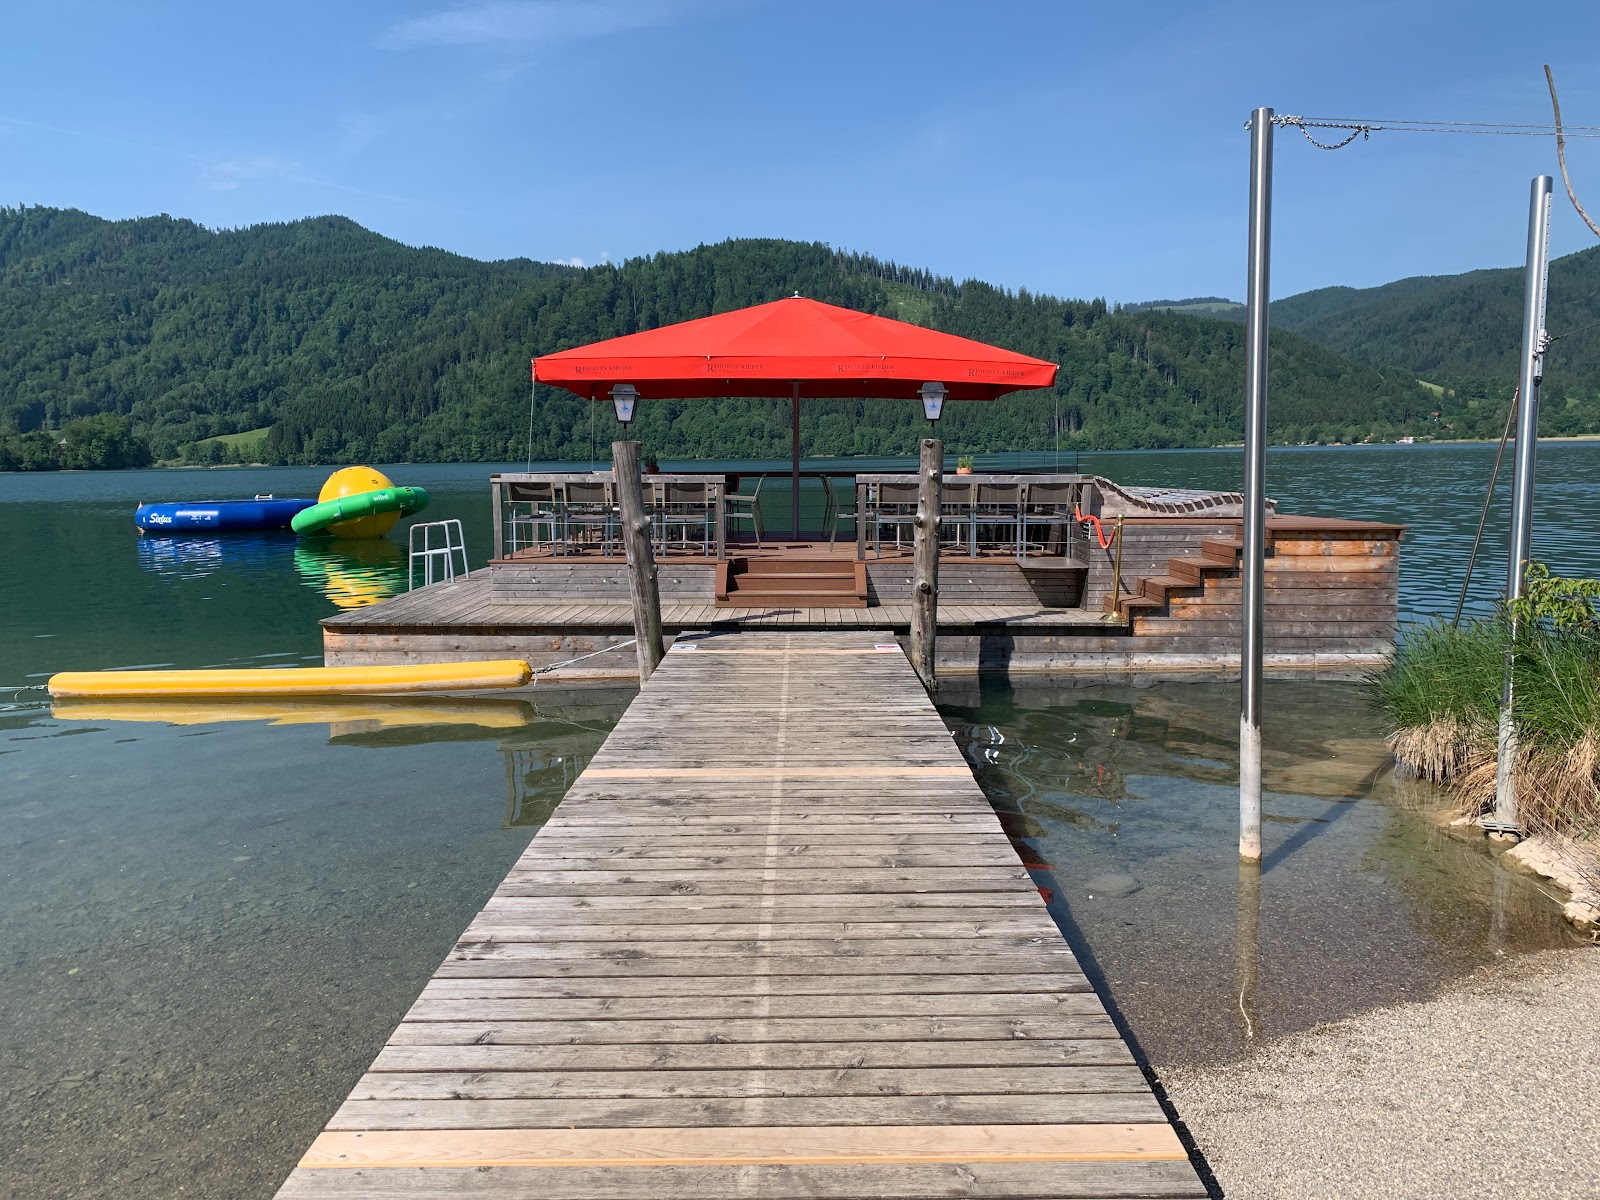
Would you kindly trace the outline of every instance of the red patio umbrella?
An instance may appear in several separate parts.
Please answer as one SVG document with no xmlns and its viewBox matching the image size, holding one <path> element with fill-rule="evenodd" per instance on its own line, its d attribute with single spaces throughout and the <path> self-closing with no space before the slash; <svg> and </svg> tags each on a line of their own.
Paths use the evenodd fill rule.
<svg viewBox="0 0 1600 1200">
<path fill-rule="evenodd" d="M 540 357 L 533 361 L 533 378 L 592 400 L 608 397 L 614 384 L 632 384 L 640 398 L 790 397 L 794 403 L 792 460 L 794 531 L 798 535 L 799 407 L 800 398 L 918 398 L 924 383 L 942 384 L 951 400 L 992 400 L 1011 391 L 1053 386 L 1057 371 L 1055 364 L 949 334 L 796 296 L 736 311 L 615 338 Z"/>
</svg>

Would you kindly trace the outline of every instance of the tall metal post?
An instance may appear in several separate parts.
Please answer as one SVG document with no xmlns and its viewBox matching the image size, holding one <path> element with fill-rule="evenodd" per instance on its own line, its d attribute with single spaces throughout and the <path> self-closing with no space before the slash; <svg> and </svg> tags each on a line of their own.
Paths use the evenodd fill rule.
<svg viewBox="0 0 1600 1200">
<path fill-rule="evenodd" d="M 1265 520 L 1265 460 L 1269 333 L 1268 329 L 1273 125 L 1273 109 L 1263 106 L 1252 113 L 1246 335 L 1246 366 L 1242 542 L 1241 687 L 1240 734 L 1240 822 L 1239 853 L 1242 862 L 1259 862 L 1261 855 L 1261 722 L 1262 718 Z"/>
<path fill-rule="evenodd" d="M 1518 411 L 1508 548 L 1507 600 L 1515 600 L 1523 594 L 1527 564 L 1530 558 L 1539 401 L 1546 341 L 1545 320 L 1548 268 L 1549 223 L 1553 178 L 1539 175 L 1531 183 Z M 1495 811 L 1482 824 L 1492 832 L 1520 833 L 1513 768 L 1518 748 L 1512 712 L 1514 687 L 1511 655 L 1508 650 L 1499 718 Z"/>
<path fill-rule="evenodd" d="M 792 383 L 792 414 L 791 485 L 791 536 L 798 541 L 800 534 L 800 460 L 801 456 L 800 429 L 800 383 L 797 381 Z"/>
</svg>

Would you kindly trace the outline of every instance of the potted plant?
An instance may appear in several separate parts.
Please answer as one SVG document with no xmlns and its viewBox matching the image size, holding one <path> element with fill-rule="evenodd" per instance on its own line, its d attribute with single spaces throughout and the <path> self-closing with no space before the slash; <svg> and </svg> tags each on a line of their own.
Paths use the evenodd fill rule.
<svg viewBox="0 0 1600 1200">
<path fill-rule="evenodd" d="M 956 473 L 959 475 L 968 475 L 973 474 L 973 458 L 969 454 L 958 457 Z"/>
<path fill-rule="evenodd" d="M 660 472 L 657 456 L 651 455 L 645 458 L 644 465 L 644 470 L 646 474 L 656 474 Z"/>
</svg>

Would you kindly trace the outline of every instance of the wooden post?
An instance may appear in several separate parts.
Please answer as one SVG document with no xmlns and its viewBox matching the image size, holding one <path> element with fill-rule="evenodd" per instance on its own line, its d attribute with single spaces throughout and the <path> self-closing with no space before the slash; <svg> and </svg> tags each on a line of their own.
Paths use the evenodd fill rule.
<svg viewBox="0 0 1600 1200">
<path fill-rule="evenodd" d="M 502 513 L 502 502 L 501 490 L 505 485 L 499 481 L 499 475 L 490 475 L 490 493 L 494 500 L 494 558 L 506 558 L 506 547 L 503 542 L 506 537 L 506 519 Z"/>
<path fill-rule="evenodd" d="M 621 532 L 627 560 L 636 638 L 636 646 L 641 686 L 646 682 L 663 657 L 661 619 L 656 567 L 651 547 L 650 518 L 644 506 L 640 478 L 640 444 L 634 440 L 613 442 L 613 464 L 621 517 Z"/>
<path fill-rule="evenodd" d="M 915 582 L 911 626 L 911 661 L 930 694 L 936 692 L 935 652 L 937 632 L 938 562 L 939 558 L 943 447 L 940 439 L 922 439 L 919 472 L 918 509 L 915 520 Z"/>
</svg>

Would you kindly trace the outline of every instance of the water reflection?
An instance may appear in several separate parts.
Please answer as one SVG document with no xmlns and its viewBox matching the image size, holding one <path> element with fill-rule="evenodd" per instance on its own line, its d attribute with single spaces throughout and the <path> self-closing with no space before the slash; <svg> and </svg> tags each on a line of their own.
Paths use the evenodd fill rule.
<svg viewBox="0 0 1600 1200">
<path fill-rule="evenodd" d="M 406 589 L 406 552 L 398 543 L 386 538 L 375 539 L 303 540 L 294 547 L 293 559 L 295 568 L 305 585 L 319 591 L 338 607 L 348 609 L 373 605 Z"/>
<path fill-rule="evenodd" d="M 574 692 L 552 691 L 550 698 L 492 697 L 391 697 L 146 699 L 60 699 L 50 705 L 50 717 L 58 722 L 158 724 L 183 727 L 246 722 L 277 726 L 327 724 L 327 745 L 374 749 L 494 740 L 505 767 L 505 828 L 541 826 L 589 761 L 633 695 L 629 689 L 587 688 Z M 34 716 L 18 714 L 21 725 L 33 724 Z"/>
<path fill-rule="evenodd" d="M 301 539 L 288 532 L 265 532 L 257 534 L 242 533 L 219 537 L 187 537 L 143 535 L 136 539 L 139 566 L 145 571 L 169 581 L 194 581 L 221 574 L 225 578 L 259 579 L 270 589 L 270 577 L 285 578 L 292 569 L 303 586 L 313 589 L 339 608 L 349 609 L 372 605 L 406 590 L 406 550 L 393 539 Z"/>
<path fill-rule="evenodd" d="M 941 708 L 1068 937 L 1158 1065 L 1232 1057 L 1270 1030 L 1273 1037 L 1379 1004 L 1427 994 L 1444 981 L 1505 953 L 1574 943 L 1556 907 L 1531 882 L 1499 870 L 1478 845 L 1455 841 L 1414 810 L 1436 800 L 1420 783 L 1394 779 L 1367 692 L 1361 685 L 1269 681 L 1264 765 L 1266 857 L 1261 867 L 1241 872 L 1237 859 L 1236 687 L 1218 685 L 1010 687 L 996 682 L 953 682 L 941 688 Z"/>
<path fill-rule="evenodd" d="M 1261 867 L 1259 863 L 1240 861 L 1238 869 L 1239 875 L 1235 930 L 1235 991 L 1237 995 L 1237 1022 L 1240 1041 L 1247 1043 L 1255 1041 L 1262 1033 L 1257 1012 L 1256 995 L 1259 976 L 1259 935 L 1261 888 Z"/>
<path fill-rule="evenodd" d="M 156 575 L 173 580 L 195 580 L 218 574 L 253 576 L 273 574 L 285 569 L 297 538 L 286 531 L 266 531 L 258 533 L 237 533 L 222 537 L 167 536 L 156 534 L 140 534 L 135 539 L 140 567 Z"/>
</svg>

